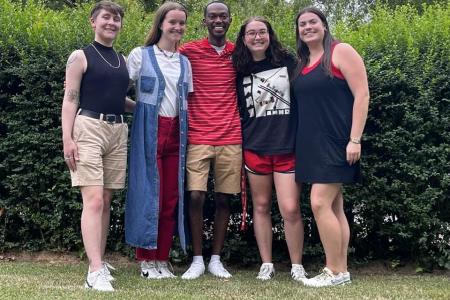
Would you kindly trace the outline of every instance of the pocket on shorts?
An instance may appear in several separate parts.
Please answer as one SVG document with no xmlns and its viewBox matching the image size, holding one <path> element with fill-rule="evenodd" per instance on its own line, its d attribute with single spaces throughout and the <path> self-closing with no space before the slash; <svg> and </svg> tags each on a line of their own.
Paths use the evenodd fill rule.
<svg viewBox="0 0 450 300">
<path fill-rule="evenodd" d="M 141 76 L 140 81 L 140 91 L 144 93 L 152 93 L 154 89 L 155 85 L 156 79 L 155 77 L 145 76 Z"/>
<path fill-rule="evenodd" d="M 77 115 L 74 122 L 72 133 L 73 139 L 75 143 L 77 143 L 86 139 L 91 135 L 97 133 L 99 130 L 99 123 L 100 121 L 96 119 L 84 116 Z"/>
<path fill-rule="evenodd" d="M 348 139 L 338 138 L 328 135 L 324 138 L 325 155 L 325 159 L 327 164 L 331 166 L 349 166 L 346 158 L 346 147 L 348 143 Z"/>
</svg>

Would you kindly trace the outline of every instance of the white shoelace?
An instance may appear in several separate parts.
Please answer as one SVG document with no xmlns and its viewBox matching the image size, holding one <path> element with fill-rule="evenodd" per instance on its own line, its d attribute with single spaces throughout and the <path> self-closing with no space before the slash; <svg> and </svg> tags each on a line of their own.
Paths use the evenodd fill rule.
<svg viewBox="0 0 450 300">
<path fill-rule="evenodd" d="M 272 278 L 274 273 L 274 269 L 273 266 L 267 265 L 263 265 L 260 270 L 258 275 L 257 278 L 266 280 Z"/>
</svg>

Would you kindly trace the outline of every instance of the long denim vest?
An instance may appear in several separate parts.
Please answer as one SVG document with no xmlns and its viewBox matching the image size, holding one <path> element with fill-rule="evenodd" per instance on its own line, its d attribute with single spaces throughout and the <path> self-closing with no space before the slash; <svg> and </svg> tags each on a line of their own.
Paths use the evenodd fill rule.
<svg viewBox="0 0 450 300">
<path fill-rule="evenodd" d="M 165 81 L 156 59 L 153 46 L 142 48 L 142 62 L 139 79 L 136 84 L 137 103 L 135 108 L 132 126 L 127 195 L 125 217 L 125 238 L 127 243 L 135 247 L 150 249 L 157 249 L 159 211 L 160 181 L 157 164 L 158 114 L 163 97 L 165 86 Z M 177 85 L 179 109 L 180 138 L 178 188 L 179 195 L 178 208 L 178 232 L 180 239 L 181 246 L 185 251 L 186 245 L 184 210 L 184 195 L 185 163 L 187 139 L 187 117 L 188 71 L 188 59 L 180 54 L 181 74 Z"/>
</svg>

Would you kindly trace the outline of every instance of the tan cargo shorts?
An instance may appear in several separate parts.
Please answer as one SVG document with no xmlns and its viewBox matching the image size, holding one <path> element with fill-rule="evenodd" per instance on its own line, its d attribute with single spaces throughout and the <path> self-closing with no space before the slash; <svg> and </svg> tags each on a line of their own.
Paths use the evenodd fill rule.
<svg viewBox="0 0 450 300">
<path fill-rule="evenodd" d="M 128 128 L 126 123 L 109 123 L 105 121 L 80 115 L 76 115 L 73 130 L 73 138 L 78 147 L 79 161 L 76 162 L 76 172 L 71 172 L 72 186 L 102 186 L 109 189 L 120 189 L 124 188 L 125 184 L 127 161 L 127 146 Z"/>
<path fill-rule="evenodd" d="M 241 189 L 241 185 L 242 149 L 241 145 L 226 145 L 222 146 L 200 145 L 190 144 L 187 149 L 187 159 L 186 163 L 187 177 L 187 191 L 207 191 L 207 184 L 209 171 L 212 163 L 214 173 L 215 180 L 214 187 L 215 192 L 230 194 L 240 193 Z"/>
</svg>

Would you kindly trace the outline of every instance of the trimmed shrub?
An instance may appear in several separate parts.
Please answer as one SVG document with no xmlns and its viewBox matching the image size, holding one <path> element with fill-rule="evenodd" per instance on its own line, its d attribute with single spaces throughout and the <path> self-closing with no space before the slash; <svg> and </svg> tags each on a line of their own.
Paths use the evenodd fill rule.
<svg viewBox="0 0 450 300">
<path fill-rule="evenodd" d="M 421 16 L 410 6 L 400 7 L 393 11 L 383 7 L 376 8 L 370 23 L 355 31 L 348 31 L 345 26 L 338 27 L 339 37 L 355 46 L 364 57 L 368 73 L 371 96 L 370 110 L 364 137 L 363 151 L 364 187 L 347 188 L 348 194 L 347 198 L 353 205 L 352 214 L 356 217 L 353 227 L 353 242 L 357 256 L 370 258 L 415 259 L 424 267 L 430 268 L 434 265 L 450 269 L 450 101 L 450 85 L 448 75 L 450 71 L 450 5 L 442 5 L 424 6 Z"/>
<path fill-rule="evenodd" d="M 347 212 L 352 228 L 351 254 L 357 260 L 383 259 L 416 261 L 422 268 L 450 268 L 450 110 L 450 93 L 448 77 L 450 73 L 449 4 L 423 6 L 420 15 L 414 7 L 403 6 L 393 10 L 379 5 L 373 12 L 371 20 L 357 29 L 342 22 L 336 26 L 335 35 L 354 46 L 363 57 L 368 71 L 371 96 L 370 110 L 364 137 L 362 162 L 365 181 L 363 185 L 345 187 Z M 70 188 L 70 178 L 62 157 L 60 117 L 66 59 L 73 50 L 84 47 L 93 39 L 88 20 L 91 4 L 51 11 L 39 2 L 27 1 L 25 5 L 9 0 L 0 0 L 0 147 L 0 209 L 0 249 L 53 250 L 83 251 L 79 223 L 81 211 L 81 198 L 78 190 Z M 263 6 L 256 6 L 253 1 L 230 1 L 234 19 L 228 36 L 233 40 L 244 19 L 252 15 L 265 15 L 272 23 L 281 40 L 291 49 L 295 48 L 293 22 L 296 12 L 286 1 L 269 1 Z M 231 262 L 250 263 L 258 261 L 258 253 L 252 227 L 244 233 L 239 231 L 240 211 L 239 198 L 233 200 L 233 215 L 224 254 Z M 122 1 L 126 9 L 123 30 L 114 47 L 125 54 L 142 43 L 151 23 L 152 15 L 147 14 L 137 1 Z M 305 186 L 302 195 L 302 210 L 305 226 L 305 258 L 317 258 L 323 255 L 319 237 L 310 211 L 308 195 L 309 187 Z M 113 196 L 109 249 L 132 253 L 123 241 L 124 191 Z M 189 1 L 188 29 L 185 40 L 197 39 L 207 35 L 201 23 L 205 1 Z M 288 260 L 282 221 L 273 198 L 274 260 Z M 205 239 L 210 240 L 213 208 L 213 194 L 209 193 L 205 213 L 207 217 Z M 176 247 L 172 253 L 177 261 L 185 258 Z"/>
</svg>

